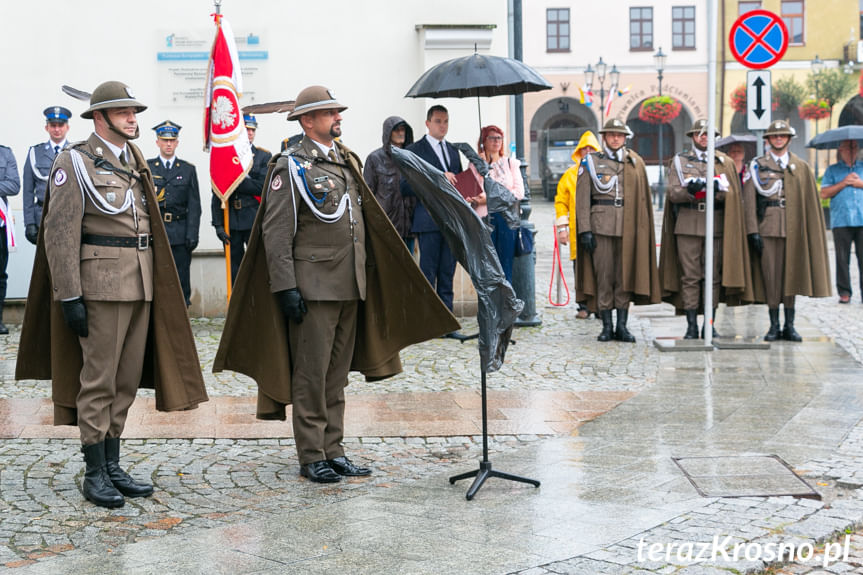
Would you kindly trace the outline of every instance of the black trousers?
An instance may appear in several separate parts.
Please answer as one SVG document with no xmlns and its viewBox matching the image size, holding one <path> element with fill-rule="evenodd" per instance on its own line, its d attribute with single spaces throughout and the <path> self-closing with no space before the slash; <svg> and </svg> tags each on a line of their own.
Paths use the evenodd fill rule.
<svg viewBox="0 0 863 575">
<path fill-rule="evenodd" d="M 192 256 L 191 250 L 187 249 L 184 242 L 183 244 L 171 245 L 171 249 L 181 285 L 185 302 L 187 307 L 190 305 L 190 296 L 191 292 L 190 281 L 190 267 Z"/>
<path fill-rule="evenodd" d="M 251 230 L 239 230 L 231 229 L 229 234 L 231 239 L 230 244 L 232 286 L 234 283 L 241 263 L 245 253 L 246 245 L 248 244 L 251 234 Z"/>
<path fill-rule="evenodd" d="M 851 296 L 853 292 L 849 273 L 851 248 L 853 243 L 857 261 L 861 295 L 863 295 L 863 260 L 860 255 L 863 251 L 863 227 L 832 227 L 836 260 L 836 283 L 838 294 Z"/>
<path fill-rule="evenodd" d="M 7 289 L 7 281 L 8 277 L 7 272 L 7 267 L 9 254 L 8 249 L 6 232 L 5 228 L 0 228 L 0 308 L 5 300 Z"/>
</svg>

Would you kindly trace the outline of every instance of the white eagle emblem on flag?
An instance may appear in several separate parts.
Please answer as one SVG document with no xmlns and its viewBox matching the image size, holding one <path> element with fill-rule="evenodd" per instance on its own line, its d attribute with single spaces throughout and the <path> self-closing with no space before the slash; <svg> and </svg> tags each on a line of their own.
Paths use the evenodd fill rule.
<svg viewBox="0 0 863 575">
<path fill-rule="evenodd" d="M 224 96 L 218 96 L 213 103 L 212 112 L 212 122 L 214 125 L 218 124 L 223 129 L 233 126 L 236 123 L 237 115 L 234 111 L 234 106 L 230 99 Z"/>
</svg>

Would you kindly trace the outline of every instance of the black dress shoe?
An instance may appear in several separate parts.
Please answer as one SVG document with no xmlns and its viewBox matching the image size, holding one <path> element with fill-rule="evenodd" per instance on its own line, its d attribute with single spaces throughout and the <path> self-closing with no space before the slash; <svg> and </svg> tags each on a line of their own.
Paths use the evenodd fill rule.
<svg viewBox="0 0 863 575">
<path fill-rule="evenodd" d="M 316 483 L 334 483 L 341 481 L 341 476 L 334 471 L 330 466 L 327 461 L 319 461 L 307 464 L 301 466 L 301 475 Z"/>
<path fill-rule="evenodd" d="M 343 456 L 332 459 L 326 461 L 333 470 L 340 475 L 345 476 L 366 476 L 372 473 L 372 469 L 357 466 L 350 461 L 347 457 Z"/>
</svg>

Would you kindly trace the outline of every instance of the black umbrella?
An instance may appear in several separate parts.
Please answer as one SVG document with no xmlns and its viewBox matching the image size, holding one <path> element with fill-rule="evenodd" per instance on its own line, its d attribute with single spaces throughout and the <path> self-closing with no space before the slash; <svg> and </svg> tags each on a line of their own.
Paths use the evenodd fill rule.
<svg viewBox="0 0 863 575">
<path fill-rule="evenodd" d="M 854 140 L 863 143 L 863 126 L 855 125 L 848 125 L 837 128 L 828 130 L 813 138 L 806 146 L 810 148 L 821 149 L 837 149 L 842 141 L 849 140 Z"/>
<path fill-rule="evenodd" d="M 716 149 L 726 153 L 731 144 L 738 143 L 742 144 L 745 150 L 744 165 L 748 165 L 757 153 L 757 143 L 758 139 L 756 136 L 747 134 L 731 134 L 731 135 L 718 139 L 715 144 Z"/>
<path fill-rule="evenodd" d="M 436 65 L 425 72 L 407 92 L 406 97 L 455 98 L 507 95 L 514 95 L 550 89 L 553 87 L 537 72 L 519 60 L 475 53 L 471 55 L 446 61 Z M 478 98 L 478 113 L 480 117 L 480 127 L 482 127 L 481 116 Z"/>
</svg>

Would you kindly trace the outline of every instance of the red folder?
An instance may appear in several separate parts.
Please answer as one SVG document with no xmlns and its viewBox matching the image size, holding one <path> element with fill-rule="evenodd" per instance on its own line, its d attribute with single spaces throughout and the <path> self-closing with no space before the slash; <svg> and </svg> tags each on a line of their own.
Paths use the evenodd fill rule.
<svg viewBox="0 0 863 575">
<path fill-rule="evenodd" d="M 464 170 L 456 175 L 456 188 L 463 197 L 467 200 L 480 194 L 484 191 L 478 182 L 476 177 L 471 170 Z"/>
</svg>

